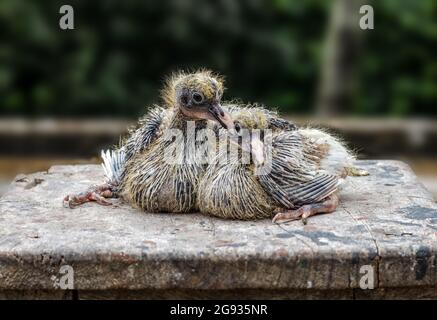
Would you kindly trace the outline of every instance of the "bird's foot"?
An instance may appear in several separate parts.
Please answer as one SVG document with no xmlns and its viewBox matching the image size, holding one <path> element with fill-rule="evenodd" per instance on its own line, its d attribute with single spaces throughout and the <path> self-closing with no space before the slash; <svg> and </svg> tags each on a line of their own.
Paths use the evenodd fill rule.
<svg viewBox="0 0 437 320">
<path fill-rule="evenodd" d="M 280 209 L 275 211 L 276 213 L 272 220 L 273 223 L 283 223 L 287 222 L 301 219 L 305 209 L 304 206 L 298 209 L 294 210 Z"/>
<path fill-rule="evenodd" d="M 104 184 L 91 188 L 85 192 L 80 193 L 75 195 L 67 195 L 63 200 L 63 206 L 72 209 L 83 204 L 87 202 L 94 201 L 101 205 L 106 205 L 104 206 L 112 205 L 112 203 L 104 198 L 110 198 L 114 196 L 114 193 L 110 184 Z"/>
<path fill-rule="evenodd" d="M 350 167 L 346 169 L 347 171 L 347 175 L 350 176 L 356 176 L 354 177 L 361 176 L 368 176 L 369 174 L 369 172 L 363 169 L 362 169 L 355 167 Z"/>
<path fill-rule="evenodd" d="M 277 213 L 272 220 L 273 223 L 283 223 L 287 222 L 302 219 L 303 224 L 307 224 L 307 219 L 310 217 L 320 213 L 331 213 L 335 211 L 339 203 L 338 195 L 333 194 L 321 203 L 317 203 L 304 205 L 296 210 L 288 210 L 282 211 Z"/>
</svg>

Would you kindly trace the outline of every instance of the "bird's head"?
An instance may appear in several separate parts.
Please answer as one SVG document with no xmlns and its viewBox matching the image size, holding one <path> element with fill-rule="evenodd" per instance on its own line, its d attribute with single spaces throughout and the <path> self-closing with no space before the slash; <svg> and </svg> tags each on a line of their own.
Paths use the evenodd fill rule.
<svg viewBox="0 0 437 320">
<path fill-rule="evenodd" d="M 199 119 L 212 120 L 221 124 L 225 129 L 234 130 L 234 122 L 230 116 L 221 106 L 221 100 L 224 88 L 222 78 L 209 71 L 202 70 L 194 73 L 179 73 L 170 77 L 163 92 L 163 97 L 167 105 L 178 108 L 185 116 L 191 119 Z"/>
<path fill-rule="evenodd" d="M 233 135 L 234 139 L 230 139 L 230 143 L 236 144 L 244 151 L 250 153 L 255 164 L 258 165 L 263 165 L 265 161 L 265 145 L 261 139 L 268 128 L 268 121 L 264 113 L 255 109 L 246 108 L 248 109 L 243 109 L 232 114 L 234 121 L 235 130 L 236 134 Z M 237 138 L 241 136 L 241 140 Z"/>
<path fill-rule="evenodd" d="M 260 109 L 247 107 L 249 108 L 241 108 L 231 114 L 232 118 L 233 118 L 235 127 L 238 133 L 240 129 L 251 130 L 257 129 L 262 131 L 269 128 L 269 121 L 268 119 L 269 113 Z"/>
</svg>

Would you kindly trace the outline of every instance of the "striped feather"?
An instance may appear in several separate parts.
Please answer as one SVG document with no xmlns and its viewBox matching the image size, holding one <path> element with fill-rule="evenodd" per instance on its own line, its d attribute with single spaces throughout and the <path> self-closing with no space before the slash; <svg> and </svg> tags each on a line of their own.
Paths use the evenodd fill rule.
<svg viewBox="0 0 437 320">
<path fill-rule="evenodd" d="M 101 165 L 104 171 L 107 182 L 114 185 L 119 185 L 120 181 L 124 167 L 125 161 L 125 153 L 123 149 L 116 150 L 102 150 L 101 155 L 103 162 Z"/>
<path fill-rule="evenodd" d="M 321 160 L 316 154 L 316 150 L 305 137 L 300 134 L 299 131 L 288 131 L 276 135 L 273 140 L 273 150 L 271 171 L 266 174 L 259 176 L 259 182 L 267 193 L 271 195 L 273 199 L 283 206 L 290 208 L 310 203 L 319 202 L 337 190 L 339 182 L 338 176 L 327 173 L 320 169 L 318 164 Z"/>
</svg>

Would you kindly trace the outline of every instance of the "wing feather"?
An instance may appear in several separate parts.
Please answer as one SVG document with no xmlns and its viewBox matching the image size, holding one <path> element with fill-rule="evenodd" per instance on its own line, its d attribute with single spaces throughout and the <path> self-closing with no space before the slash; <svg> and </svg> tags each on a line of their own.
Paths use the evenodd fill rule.
<svg viewBox="0 0 437 320">
<path fill-rule="evenodd" d="M 137 128 L 129 131 L 130 135 L 120 146 L 114 150 L 102 150 L 101 155 L 103 161 L 102 165 L 107 181 L 115 185 L 120 183 L 123 178 L 125 163 L 135 155 L 147 148 L 152 143 L 156 140 L 160 133 L 160 128 L 168 110 L 158 106 L 154 106 L 144 117 L 139 120 Z"/>
<path fill-rule="evenodd" d="M 289 131 L 280 133 L 273 138 L 272 147 L 271 170 L 266 173 L 259 176 L 259 180 L 265 191 L 271 195 L 273 199 L 281 205 L 290 208 L 305 204 L 319 202 L 324 199 L 337 190 L 339 183 L 339 177 L 335 175 L 329 174 L 319 168 L 320 158 L 308 139 L 303 136 L 297 131 Z"/>
</svg>

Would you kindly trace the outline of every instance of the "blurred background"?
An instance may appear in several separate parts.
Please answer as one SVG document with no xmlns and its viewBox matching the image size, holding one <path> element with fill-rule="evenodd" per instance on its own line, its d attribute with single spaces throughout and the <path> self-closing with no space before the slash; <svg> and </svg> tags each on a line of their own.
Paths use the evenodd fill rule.
<svg viewBox="0 0 437 320">
<path fill-rule="evenodd" d="M 437 196 L 437 58 L 437 0 L 306 0 L 244 0 L 190 1 L 168 0 L 153 1 L 69 0 L 68 4 L 74 8 L 74 30 L 61 30 L 59 26 L 60 8 L 66 1 L 0 0 L 0 195 L 16 174 L 48 169 L 52 164 L 81 163 L 99 163 L 99 150 L 113 145 L 136 118 L 147 111 L 147 106 L 159 102 L 159 91 L 163 78 L 173 70 L 205 67 L 217 71 L 226 77 L 225 99 L 239 98 L 246 102 L 260 102 L 300 124 L 310 124 L 329 128 L 341 134 L 358 153 L 360 158 L 399 159 L 409 163 L 426 186 Z M 370 4 L 374 10 L 374 30 L 359 29 L 360 5 Z"/>
</svg>

